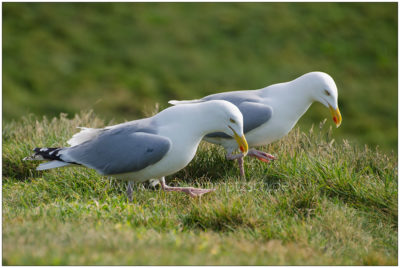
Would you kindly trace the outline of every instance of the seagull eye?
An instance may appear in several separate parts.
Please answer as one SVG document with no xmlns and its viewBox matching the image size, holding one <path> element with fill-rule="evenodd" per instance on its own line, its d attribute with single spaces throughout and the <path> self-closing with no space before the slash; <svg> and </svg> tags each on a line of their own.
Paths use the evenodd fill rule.
<svg viewBox="0 0 400 268">
<path fill-rule="evenodd" d="M 236 123 L 236 121 L 231 118 L 230 119 L 231 124 L 232 123 Z"/>
<path fill-rule="evenodd" d="M 330 92 L 327 90 L 325 90 L 325 94 L 328 96 L 330 96 Z"/>
</svg>

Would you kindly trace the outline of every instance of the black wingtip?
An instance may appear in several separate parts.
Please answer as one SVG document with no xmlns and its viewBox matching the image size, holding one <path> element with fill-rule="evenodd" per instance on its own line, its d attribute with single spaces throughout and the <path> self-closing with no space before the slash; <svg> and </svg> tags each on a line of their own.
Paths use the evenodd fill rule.
<svg viewBox="0 0 400 268">
<path fill-rule="evenodd" d="M 59 156 L 58 153 L 62 148 L 48 148 L 44 147 L 42 148 L 34 148 L 33 151 L 38 155 L 42 156 L 44 159 L 49 160 L 58 160 L 62 161 Z"/>
</svg>

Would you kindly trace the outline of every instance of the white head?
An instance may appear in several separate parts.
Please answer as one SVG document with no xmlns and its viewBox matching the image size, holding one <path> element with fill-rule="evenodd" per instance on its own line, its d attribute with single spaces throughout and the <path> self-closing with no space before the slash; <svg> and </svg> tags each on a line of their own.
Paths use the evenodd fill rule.
<svg viewBox="0 0 400 268">
<path fill-rule="evenodd" d="M 337 127 L 339 127 L 341 123 L 342 119 L 338 106 L 338 93 L 336 85 L 332 77 L 325 73 L 321 72 L 310 72 L 300 77 L 301 80 L 304 81 L 304 86 L 308 87 L 311 91 L 312 97 L 311 95 L 313 101 L 317 101 L 321 103 L 328 108 L 329 108 L 333 119 Z"/>
<path fill-rule="evenodd" d="M 222 100 L 213 100 L 200 103 L 199 104 L 203 106 L 208 106 L 207 110 L 209 114 L 208 121 L 212 122 L 213 120 L 215 129 L 212 131 L 218 132 L 222 132 L 234 138 L 238 144 L 241 151 L 246 154 L 248 150 L 248 145 L 243 132 L 243 118 L 242 114 L 238 108 L 230 102 Z"/>
</svg>

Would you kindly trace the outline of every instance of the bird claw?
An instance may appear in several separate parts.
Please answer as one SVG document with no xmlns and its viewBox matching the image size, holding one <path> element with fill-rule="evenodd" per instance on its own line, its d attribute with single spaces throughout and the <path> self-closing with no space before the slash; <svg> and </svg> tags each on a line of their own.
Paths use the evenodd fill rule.
<svg viewBox="0 0 400 268">
<path fill-rule="evenodd" d="M 192 197 L 202 196 L 204 194 L 215 191 L 216 190 L 215 188 L 211 189 L 206 189 L 190 187 L 172 187 L 165 184 L 165 180 L 163 179 L 159 182 L 161 182 L 161 186 L 164 191 L 174 191 L 183 192 L 191 196 Z"/>
<path fill-rule="evenodd" d="M 257 159 L 263 162 L 267 163 L 271 162 L 269 161 L 271 160 L 267 159 L 261 157 L 257 157 Z"/>
<path fill-rule="evenodd" d="M 276 158 L 276 157 L 270 154 L 260 151 L 254 149 L 250 149 L 248 153 L 249 156 L 253 156 L 260 160 L 261 161 L 267 163 L 271 160 L 275 160 Z"/>
<path fill-rule="evenodd" d="M 205 189 L 189 187 L 187 188 L 186 188 L 182 191 L 184 192 L 192 197 L 199 197 L 207 193 L 212 192 L 216 190 L 215 188 L 213 189 Z"/>
</svg>

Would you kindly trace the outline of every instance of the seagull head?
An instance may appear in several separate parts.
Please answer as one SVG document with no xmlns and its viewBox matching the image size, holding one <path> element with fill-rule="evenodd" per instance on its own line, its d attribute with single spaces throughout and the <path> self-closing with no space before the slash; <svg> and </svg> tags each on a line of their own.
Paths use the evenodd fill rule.
<svg viewBox="0 0 400 268">
<path fill-rule="evenodd" d="M 236 140 L 240 150 L 246 155 L 248 151 L 248 144 L 245 137 L 243 130 L 243 118 L 242 114 L 238 108 L 233 104 L 229 102 L 220 100 L 207 101 L 216 105 L 216 109 L 215 113 L 221 115 L 214 118 L 210 118 L 210 120 L 217 120 L 217 117 L 220 118 L 218 125 L 219 130 L 232 137 Z"/>
<path fill-rule="evenodd" d="M 319 72 L 313 72 L 308 74 L 308 75 L 312 76 L 313 86 L 313 94 L 314 100 L 320 102 L 330 110 L 332 118 L 338 128 L 342 121 L 341 114 L 338 105 L 338 93 L 336 85 L 332 77 L 325 73 Z"/>
<path fill-rule="evenodd" d="M 224 132 L 234 138 L 238 144 L 240 151 L 241 151 L 246 155 L 248 151 L 248 144 L 246 140 L 245 136 L 243 132 L 243 118 L 241 113 L 238 115 L 240 115 L 239 117 L 236 113 L 232 113 L 229 117 L 229 121 L 226 121 L 226 125 L 227 127 Z"/>
</svg>

